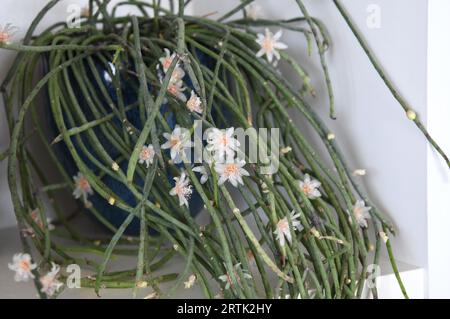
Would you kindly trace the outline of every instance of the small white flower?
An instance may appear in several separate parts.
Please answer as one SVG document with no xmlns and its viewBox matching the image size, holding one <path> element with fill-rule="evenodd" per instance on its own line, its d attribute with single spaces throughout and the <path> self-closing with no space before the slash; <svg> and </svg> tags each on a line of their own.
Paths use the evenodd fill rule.
<svg viewBox="0 0 450 319">
<path fill-rule="evenodd" d="M 239 149 L 240 143 L 237 139 L 233 137 L 234 133 L 234 126 L 225 130 L 214 128 L 208 130 L 207 135 L 207 144 L 206 148 L 209 152 L 214 153 L 215 158 L 219 161 L 223 160 L 225 156 L 227 157 L 234 158 L 235 152 Z"/>
<path fill-rule="evenodd" d="M 176 67 L 173 71 L 171 75 L 171 77 L 170 82 L 173 83 L 181 82 L 182 84 L 182 79 L 183 79 L 185 75 L 185 71 L 180 67 Z"/>
<path fill-rule="evenodd" d="M 218 279 L 225 283 L 226 283 L 225 289 L 230 289 L 228 288 L 233 287 L 233 282 L 231 277 L 229 273 L 227 271 L 227 273 L 218 277 Z M 241 263 L 236 263 L 238 264 L 234 265 L 234 274 L 238 282 L 239 285 L 240 283 L 240 278 L 238 272 L 238 271 L 241 267 Z M 244 279 L 251 279 L 252 277 L 248 272 L 242 269 L 242 274 Z"/>
<path fill-rule="evenodd" d="M 191 112 L 195 112 L 201 114 L 202 114 L 203 110 L 201 104 L 202 106 L 202 103 L 200 97 L 196 95 L 196 94 L 192 89 L 191 94 L 191 96 L 190 97 L 186 104 L 187 109 Z"/>
<path fill-rule="evenodd" d="M 33 274 L 32 275 L 32 270 L 36 269 L 37 265 L 31 262 L 31 256 L 26 253 L 18 253 L 13 256 L 13 263 L 8 263 L 8 268 L 13 271 L 15 271 L 15 275 L 14 280 L 17 282 L 26 282 L 31 278 L 35 278 Z"/>
<path fill-rule="evenodd" d="M 365 176 L 366 174 L 366 169 L 357 169 L 353 171 L 353 176 Z"/>
<path fill-rule="evenodd" d="M 369 211 L 371 210 L 371 207 L 366 207 L 365 204 L 364 200 L 357 200 L 353 208 L 353 213 L 356 220 L 360 227 L 365 228 L 369 227 L 368 226 L 367 220 L 371 218 Z"/>
<path fill-rule="evenodd" d="M 57 280 L 57 277 L 61 267 L 52 262 L 52 268 L 50 272 L 49 272 L 44 276 L 40 278 L 40 282 L 42 286 L 41 291 L 50 297 L 54 295 L 63 285 L 64 284 Z"/>
<path fill-rule="evenodd" d="M 282 37 L 282 32 L 280 29 L 274 36 L 269 29 L 265 29 L 265 35 L 258 33 L 256 41 L 262 48 L 257 52 L 256 56 L 259 57 L 266 55 L 268 62 L 272 63 L 274 55 L 277 60 L 281 59 L 278 51 L 279 50 L 287 49 L 289 47 L 284 43 L 277 41 Z"/>
<path fill-rule="evenodd" d="M 235 159 L 233 162 L 217 163 L 215 165 L 215 170 L 219 175 L 218 185 L 221 185 L 228 180 L 234 187 L 238 187 L 238 183 L 244 185 L 243 181 L 242 176 L 249 176 L 249 173 L 243 168 L 246 163 L 244 160 Z"/>
<path fill-rule="evenodd" d="M 315 199 L 321 196 L 321 192 L 317 189 L 321 186 L 321 184 L 318 180 L 310 178 L 309 174 L 305 174 L 304 176 L 304 180 L 303 181 L 299 181 L 299 186 L 302 192 L 310 199 Z"/>
<path fill-rule="evenodd" d="M 183 82 L 180 80 L 172 81 L 172 79 L 169 83 L 167 90 L 169 93 L 183 102 L 186 102 L 187 99 L 184 93 L 182 92 L 186 89 L 183 86 Z"/>
<path fill-rule="evenodd" d="M 193 171 L 201 174 L 201 176 L 200 183 L 203 184 L 207 182 L 208 178 L 209 178 L 208 173 L 205 167 L 203 166 L 198 166 L 192 169 Z"/>
<path fill-rule="evenodd" d="M 73 196 L 77 199 L 82 198 L 84 202 L 84 203 L 88 203 L 88 196 L 93 194 L 94 193 L 86 177 L 80 172 L 75 176 L 73 177 L 75 184 L 75 189 L 73 192 Z"/>
<path fill-rule="evenodd" d="M 165 48 L 164 50 L 165 54 L 166 55 L 160 58 L 159 59 L 159 60 L 163 68 L 165 74 L 167 72 L 174 59 L 176 55 L 176 53 L 171 53 L 169 49 Z"/>
<path fill-rule="evenodd" d="M 162 66 L 164 73 L 167 73 L 173 61 L 176 56 L 176 53 L 171 53 L 169 49 L 165 48 L 164 50 L 165 54 L 165 56 L 161 57 L 159 60 Z M 185 75 L 185 72 L 180 66 L 178 61 L 172 73 L 171 77 L 170 82 L 175 84 L 176 83 L 183 79 Z"/>
<path fill-rule="evenodd" d="M 278 240 L 281 247 L 282 247 L 286 244 L 286 238 L 287 240 L 290 244 L 292 240 L 292 236 L 291 231 L 289 226 L 289 222 L 287 217 L 282 218 L 284 219 L 279 220 L 276 226 L 276 230 L 274 232 L 276 235 L 277 240 Z M 290 213 L 291 224 L 293 230 L 298 230 L 301 224 L 298 220 L 300 214 L 295 214 L 295 210 Z"/>
<path fill-rule="evenodd" d="M 161 146 L 162 149 L 170 149 L 171 160 L 174 160 L 180 155 L 184 154 L 184 149 L 192 147 L 194 145 L 190 139 L 190 135 L 188 130 L 183 129 L 177 125 L 171 134 L 167 133 L 163 133 L 163 135 L 166 139 L 168 141 Z"/>
<path fill-rule="evenodd" d="M 195 274 L 191 274 L 186 282 L 184 282 L 184 285 L 185 289 L 189 289 L 193 287 L 197 279 L 197 276 Z"/>
<path fill-rule="evenodd" d="M 246 16 L 250 19 L 255 21 L 261 18 L 263 14 L 263 12 L 262 7 L 256 4 L 249 4 L 245 9 Z"/>
<path fill-rule="evenodd" d="M 147 168 L 149 167 L 149 165 L 153 163 L 153 161 L 155 154 L 153 145 L 149 144 L 148 146 L 143 146 L 141 151 L 139 155 L 139 164 L 141 164 L 145 163 Z"/>
<path fill-rule="evenodd" d="M 179 201 L 180 205 L 181 206 L 186 205 L 184 206 L 189 207 L 188 199 L 189 199 L 193 192 L 192 187 L 190 184 L 189 178 L 187 176 L 185 172 L 182 172 L 180 177 L 174 177 L 175 183 L 175 187 L 171 189 L 170 194 L 172 196 L 178 196 Z"/>
<path fill-rule="evenodd" d="M 30 214 L 30 216 L 34 223 L 42 230 L 46 229 L 45 228 L 45 226 L 41 219 L 38 209 L 34 209 Z M 54 224 L 53 226 L 50 222 L 50 219 L 47 219 L 47 227 L 50 231 L 55 229 Z"/>
<path fill-rule="evenodd" d="M 13 26 L 13 25 L 9 23 L 3 26 L 0 25 L 0 44 L 4 43 L 6 44 L 10 43 L 11 40 L 13 35 L 16 33 L 18 28 Z"/>
</svg>

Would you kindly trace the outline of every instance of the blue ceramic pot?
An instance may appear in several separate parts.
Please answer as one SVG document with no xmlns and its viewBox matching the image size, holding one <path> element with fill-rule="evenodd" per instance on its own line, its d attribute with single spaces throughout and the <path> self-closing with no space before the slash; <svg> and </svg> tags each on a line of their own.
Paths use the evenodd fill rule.
<svg viewBox="0 0 450 319">
<path fill-rule="evenodd" d="M 109 205 L 109 202 L 96 193 L 88 198 L 95 209 L 107 220 L 112 224 L 118 228 L 129 214 L 118 207 Z M 133 207 L 137 205 L 136 199 L 126 185 L 109 176 L 104 176 L 101 181 L 122 201 Z M 79 171 L 68 149 L 65 144 L 62 142 L 55 145 L 54 148 L 58 158 L 69 175 L 75 176 Z M 116 91 L 111 82 L 110 76 L 105 68 L 100 62 L 96 64 L 98 73 L 113 102 L 117 105 L 117 98 Z M 136 83 L 132 83 L 127 81 L 122 81 L 121 86 L 122 97 L 125 105 L 130 105 L 136 102 L 137 94 Z M 98 139 L 111 158 L 117 158 L 120 152 L 111 144 L 98 127 L 93 129 Z M 99 170 L 94 163 L 85 156 L 78 143 L 75 137 L 71 138 L 80 157 L 92 172 L 99 175 Z M 126 112 L 126 116 L 130 123 L 140 130 L 143 126 L 140 117 L 139 108 L 134 108 Z M 203 203 L 198 193 L 194 192 L 190 200 L 190 211 L 192 216 L 196 216 L 202 209 Z M 89 122 L 95 118 L 83 96 L 80 93 L 77 98 L 80 107 Z M 169 109 L 167 105 L 162 105 L 161 111 L 172 130 L 176 124 L 174 114 Z M 128 227 L 125 233 L 129 235 L 136 235 L 139 231 L 139 221 L 136 217 Z M 50 111 L 48 118 L 51 132 L 53 137 L 59 134 L 59 133 Z M 86 148 L 92 154 L 96 154 L 84 132 L 80 136 Z M 89 85 L 93 86 L 98 96 L 102 96 L 101 90 L 97 87 L 94 77 Z M 119 119 L 115 118 L 111 122 L 121 130 L 122 124 Z M 127 171 L 127 161 L 123 161 L 120 165 L 123 171 Z M 138 179 L 135 182 L 142 187 L 143 181 Z M 174 184 L 173 178 L 169 174 L 170 184 Z M 80 90 L 74 85 L 74 92 L 80 92 Z M 105 100 L 103 104 L 105 109 L 109 109 Z M 156 175 L 154 183 L 159 183 Z M 73 77 L 72 83 L 77 83 Z M 188 80 L 186 85 L 191 86 Z M 85 70 L 89 70 L 87 64 Z M 205 60 L 205 64 L 209 64 Z"/>
</svg>

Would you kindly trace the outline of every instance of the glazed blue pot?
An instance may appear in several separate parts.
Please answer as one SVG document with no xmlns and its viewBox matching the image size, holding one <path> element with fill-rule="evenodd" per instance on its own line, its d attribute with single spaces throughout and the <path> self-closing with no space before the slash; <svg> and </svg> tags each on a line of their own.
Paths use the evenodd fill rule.
<svg viewBox="0 0 450 319">
<path fill-rule="evenodd" d="M 95 209 L 108 221 L 116 227 L 120 226 L 129 214 L 116 206 L 112 206 L 103 198 L 99 194 L 95 193 L 88 198 Z M 102 178 L 102 182 L 122 201 L 133 207 L 137 205 L 136 199 L 126 185 L 107 175 Z M 79 171 L 65 143 L 61 142 L 53 146 L 57 156 L 67 172 L 67 173 L 74 177 Z M 105 67 L 98 62 L 96 65 L 98 73 L 113 102 L 117 105 L 117 97 L 116 92 Z M 137 98 L 137 90 L 132 84 L 126 81 L 122 81 L 121 86 L 123 100 L 125 105 L 130 105 L 136 102 Z M 117 158 L 120 152 L 111 144 L 98 127 L 92 129 L 100 142 L 111 158 Z M 190 204 L 189 208 L 192 216 L 196 216 L 203 207 L 203 203 L 198 193 L 194 191 L 189 202 Z M 93 162 L 85 156 L 78 143 L 75 137 L 71 138 L 80 157 L 87 166 L 95 174 L 99 175 L 99 170 Z M 142 129 L 143 125 L 140 119 L 139 108 L 134 108 L 126 112 L 126 116 L 130 123 L 138 129 Z M 88 121 L 94 120 L 95 118 L 90 109 L 88 104 L 84 99 L 80 93 L 77 97 L 79 105 Z M 167 105 L 163 105 L 160 110 L 166 119 L 172 130 L 176 124 L 174 114 L 169 109 Z M 137 235 L 140 227 L 138 218 L 135 218 L 124 232 L 129 235 Z M 53 137 L 59 134 L 58 130 L 52 116 L 51 111 L 48 117 L 50 130 Z M 81 133 L 80 136 L 86 148 L 91 154 L 95 154 L 85 133 Z M 102 96 L 100 89 L 96 84 L 95 80 L 93 77 L 90 84 L 94 87 L 98 96 Z M 112 123 L 121 129 L 123 125 L 118 118 L 113 118 Z M 120 166 L 123 171 L 127 170 L 127 161 L 122 161 Z M 143 186 L 143 181 L 139 179 L 134 181 L 140 186 Z M 169 182 L 174 185 L 173 177 L 169 175 Z M 103 100 L 105 109 L 108 109 L 107 102 Z M 155 177 L 154 183 L 158 183 L 157 177 Z M 188 87 L 193 85 L 186 81 Z M 205 57 L 205 64 L 212 64 L 207 62 Z M 155 233 L 151 229 L 149 233 Z M 72 83 L 76 83 L 75 78 Z M 75 92 L 79 91 L 74 88 Z"/>
</svg>

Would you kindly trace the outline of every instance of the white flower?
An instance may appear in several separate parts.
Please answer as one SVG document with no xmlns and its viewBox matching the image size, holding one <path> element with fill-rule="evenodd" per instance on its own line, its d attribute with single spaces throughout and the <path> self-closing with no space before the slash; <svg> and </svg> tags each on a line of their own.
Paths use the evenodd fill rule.
<svg viewBox="0 0 450 319">
<path fill-rule="evenodd" d="M 141 164 L 145 163 L 147 168 L 149 167 L 149 165 L 153 163 L 153 161 L 155 154 L 153 145 L 149 144 L 148 146 L 143 146 L 141 151 L 139 155 L 139 164 Z"/>
<path fill-rule="evenodd" d="M 233 287 L 233 282 L 231 277 L 228 272 L 227 273 L 218 277 L 218 279 L 225 283 L 226 283 L 225 289 L 230 289 L 228 288 Z M 240 278 L 238 272 L 238 271 L 241 267 L 241 263 L 236 263 L 238 264 L 234 265 L 234 274 L 238 282 L 239 285 L 240 283 Z M 242 269 L 241 271 L 244 279 L 251 279 L 252 277 L 248 272 Z"/>
<path fill-rule="evenodd" d="M 232 162 L 218 163 L 215 164 L 215 170 L 219 175 L 218 185 L 221 185 L 228 180 L 235 188 L 240 184 L 244 185 L 243 181 L 242 176 L 249 176 L 249 174 L 243 167 L 247 163 L 243 160 L 236 159 Z"/>
<path fill-rule="evenodd" d="M 367 219 L 371 218 L 369 211 L 371 210 L 371 207 L 367 207 L 365 206 L 365 202 L 362 200 L 357 200 L 353 208 L 353 213 L 356 220 L 360 227 L 365 228 L 369 227 L 368 226 Z"/>
<path fill-rule="evenodd" d="M 161 57 L 159 60 L 162 66 L 164 73 L 167 73 L 173 61 L 176 56 L 176 53 L 171 53 L 169 49 L 165 48 L 165 50 L 164 48 L 165 56 Z M 175 84 L 184 78 L 185 74 L 184 70 L 179 66 L 179 62 L 178 62 L 175 67 L 172 73 L 171 77 L 170 82 Z"/>
<path fill-rule="evenodd" d="M 89 195 L 93 195 L 93 191 L 86 177 L 80 172 L 75 176 L 73 177 L 75 184 L 75 189 L 73 192 L 73 196 L 77 199 L 82 198 L 84 202 L 84 203 L 88 203 L 87 199 Z"/>
<path fill-rule="evenodd" d="M 208 173 L 205 167 L 203 166 L 198 166 L 192 169 L 193 171 L 201 174 L 202 175 L 200 181 L 201 184 L 203 184 L 207 182 L 208 178 L 209 178 Z"/>
<path fill-rule="evenodd" d="M 186 89 L 183 86 L 183 82 L 180 80 L 172 81 L 172 79 L 169 83 L 167 90 L 170 94 L 174 96 L 180 100 L 184 102 L 186 102 L 187 99 L 184 93 L 182 92 Z"/>
<path fill-rule="evenodd" d="M 179 155 L 184 154 L 184 149 L 189 148 L 193 146 L 193 144 L 190 139 L 190 135 L 188 130 L 182 129 L 177 124 L 175 128 L 171 134 L 167 133 L 163 133 L 163 135 L 166 139 L 168 141 L 161 146 L 162 149 L 170 149 L 171 160 L 175 160 Z"/>
<path fill-rule="evenodd" d="M 145 297 L 143 298 L 146 299 L 155 299 L 159 298 L 159 294 L 157 292 L 153 292 L 151 293 Z"/>
<path fill-rule="evenodd" d="M 4 43 L 6 44 L 10 43 L 12 36 L 16 33 L 18 28 L 13 26 L 14 25 L 7 23 L 9 24 L 7 24 L 3 26 L 0 25 L 0 44 Z"/>
<path fill-rule="evenodd" d="M 193 287 L 197 279 L 197 276 L 195 274 L 191 274 L 186 282 L 184 282 L 184 285 L 185 289 L 189 289 Z"/>
<path fill-rule="evenodd" d="M 237 139 L 233 137 L 234 131 L 234 126 L 225 130 L 223 130 L 216 128 L 209 129 L 207 133 L 207 142 L 208 144 L 206 148 L 208 151 L 212 152 L 217 160 L 222 161 L 224 156 L 234 158 L 235 151 L 237 151 L 240 145 L 240 143 Z"/>
<path fill-rule="evenodd" d="M 321 184 L 318 180 L 310 178 L 309 174 L 305 174 L 304 179 L 303 181 L 299 181 L 299 186 L 302 192 L 310 199 L 315 199 L 321 196 L 321 192 L 317 189 L 321 186 Z"/>
<path fill-rule="evenodd" d="M 259 57 L 266 55 L 268 62 L 272 63 L 274 55 L 277 60 L 281 59 L 280 58 L 280 54 L 277 50 L 287 49 L 288 47 L 287 45 L 281 42 L 278 42 L 282 35 L 282 31 L 280 29 L 274 36 L 267 28 L 265 31 L 265 35 L 258 33 L 256 41 L 262 48 L 257 52 L 256 56 Z"/>
<path fill-rule="evenodd" d="M 38 209 L 34 209 L 30 214 L 30 216 L 34 223 L 42 230 L 46 229 L 45 228 L 45 226 L 41 219 Z M 50 231 L 55 229 L 54 224 L 53 226 L 50 222 L 50 219 L 47 219 L 47 226 Z"/>
<path fill-rule="evenodd" d="M 175 187 L 171 189 L 170 194 L 170 195 L 174 196 L 177 195 L 181 206 L 185 205 L 187 208 L 189 205 L 188 200 L 192 194 L 192 187 L 190 184 L 189 178 L 186 176 L 185 172 L 182 172 L 180 177 L 174 177 L 175 183 Z"/>
<path fill-rule="evenodd" d="M 170 83 L 175 83 L 179 82 L 182 83 L 182 79 L 183 79 L 185 75 L 185 71 L 180 67 L 176 67 L 173 71 L 171 75 Z"/>
<path fill-rule="evenodd" d="M 37 265 L 31 262 L 31 257 L 29 254 L 25 253 L 18 253 L 13 256 L 13 263 L 8 263 L 8 268 L 16 272 L 14 278 L 16 282 L 27 281 L 31 278 L 34 278 L 34 275 L 32 274 L 32 270 L 36 269 Z"/>
<path fill-rule="evenodd" d="M 276 235 L 277 240 L 278 240 L 281 247 L 285 246 L 286 240 L 287 238 L 287 240 L 290 244 L 292 240 L 292 236 L 291 231 L 289 226 L 289 222 L 287 217 L 282 218 L 284 219 L 279 220 L 279 221 L 276 226 L 276 230 L 274 232 Z M 301 224 L 298 220 L 300 214 L 295 214 L 295 210 L 290 213 L 291 224 L 293 230 L 298 230 Z"/>
<path fill-rule="evenodd" d="M 165 74 L 167 72 L 169 68 L 172 63 L 174 58 L 175 58 L 176 54 L 175 51 L 172 55 L 169 49 L 165 48 L 164 51 L 166 56 L 159 58 L 159 60 L 163 68 Z"/>
<path fill-rule="evenodd" d="M 263 14 L 263 12 L 262 7 L 256 4 L 249 4 L 245 9 L 246 16 L 250 19 L 255 21 L 261 18 Z"/>
<path fill-rule="evenodd" d="M 191 94 L 191 95 L 189 99 L 186 104 L 187 109 L 191 112 L 195 112 L 201 114 L 202 114 L 203 110 L 201 105 L 202 103 L 200 97 L 196 95 L 196 94 L 192 89 Z"/>
<path fill-rule="evenodd" d="M 52 262 L 52 268 L 50 272 L 49 272 L 44 276 L 40 278 L 40 282 L 42 286 L 41 291 L 50 297 L 54 295 L 63 285 L 64 284 L 57 280 L 57 276 L 60 270 L 59 266 Z"/>
<path fill-rule="evenodd" d="M 366 169 L 358 169 L 354 170 L 352 174 L 354 175 L 352 176 L 365 176 L 366 174 Z"/>
</svg>

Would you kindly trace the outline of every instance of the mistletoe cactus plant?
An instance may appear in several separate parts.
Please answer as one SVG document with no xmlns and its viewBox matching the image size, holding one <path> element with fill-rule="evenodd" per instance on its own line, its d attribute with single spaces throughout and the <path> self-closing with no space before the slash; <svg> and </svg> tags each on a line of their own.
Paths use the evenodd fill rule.
<svg viewBox="0 0 450 319">
<path fill-rule="evenodd" d="M 355 181 L 333 134 L 309 105 L 304 95 L 315 95 L 308 73 L 286 50 L 281 30 L 296 31 L 307 43 L 311 52 L 317 47 L 328 92 L 331 118 L 335 117 L 332 86 L 326 62 L 326 53 L 330 43 L 324 23 L 310 16 L 302 0 L 297 0 L 300 17 L 289 20 L 265 20 L 257 16 L 257 7 L 247 0 L 217 20 L 184 14 L 184 8 L 190 1 L 181 0 L 167 9 L 159 5 L 160 1 L 122 1 L 113 6 L 109 1 L 90 0 L 79 27 L 71 28 L 60 22 L 36 35 L 35 28 L 59 1 L 51 0 L 33 21 L 22 42 L 12 41 L 11 25 L 0 29 L 0 48 L 19 52 L 2 86 L 11 140 L 9 148 L 0 157 L 8 160 L 8 180 L 24 251 L 14 256 L 10 269 L 16 272 L 16 281 L 33 280 L 42 298 L 54 298 L 66 288 L 60 267 L 75 263 L 91 275 L 81 277 L 81 286 L 93 288 L 97 293 L 106 288 L 130 288 L 135 296 L 140 289 L 152 289 L 151 297 L 169 297 L 177 289 L 187 289 L 198 286 L 206 297 L 245 298 L 353 298 L 362 297 L 369 265 L 378 263 L 382 249 L 386 249 L 403 292 L 406 296 L 394 259 L 389 239 L 395 229 Z M 276 171 L 270 172 L 261 169 L 266 163 L 252 160 L 236 135 L 239 127 L 248 133 L 248 145 L 264 146 L 255 132 L 262 128 L 279 128 L 278 144 L 269 157 L 276 161 Z M 428 134 L 415 113 L 401 98 L 374 58 L 339 1 L 334 1 L 383 78 L 407 113 L 441 154 L 446 156 Z M 107 228 L 110 235 L 92 238 L 72 221 L 81 214 L 91 215 Z M 50 160 L 60 179 L 53 181 L 29 146 L 38 142 L 41 150 Z M 111 271 L 116 255 L 135 253 L 137 261 L 133 269 Z M 293 112 L 304 118 L 320 139 L 320 146 L 312 142 L 292 120 Z M 297 81 L 289 84 L 277 68 L 277 63 L 287 63 L 297 75 Z M 74 195 L 78 209 L 74 214 L 67 214 L 66 203 L 56 200 L 63 193 Z M 168 274 L 164 268 L 174 255 L 182 257 L 182 271 Z M 126 6 L 138 8 L 140 15 L 119 16 L 116 9 Z M 201 209 L 211 222 L 202 223 L 195 217 Z M 197 161 L 196 145 L 202 149 L 202 162 Z M 327 151 L 323 158 L 318 151 L 321 147 Z M 162 282 L 169 282 L 169 289 L 162 289 Z M 243 18 L 231 19 L 242 10 Z M 74 244 L 83 257 L 74 254 Z M 371 293 L 377 297 L 375 285 Z"/>
</svg>

